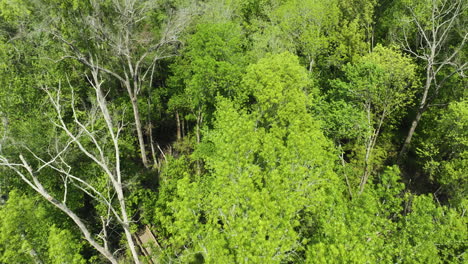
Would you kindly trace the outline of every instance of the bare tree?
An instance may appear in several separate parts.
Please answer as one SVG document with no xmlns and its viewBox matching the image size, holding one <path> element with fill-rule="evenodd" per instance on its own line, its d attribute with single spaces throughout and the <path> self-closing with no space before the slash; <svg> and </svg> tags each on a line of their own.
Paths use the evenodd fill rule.
<svg viewBox="0 0 468 264">
<path fill-rule="evenodd" d="M 92 69 L 96 68 L 114 78 L 126 89 L 133 109 L 135 128 L 137 133 L 141 159 L 145 167 L 150 167 L 144 137 L 144 126 L 141 119 L 138 103 L 138 99 L 143 87 L 147 85 L 151 87 L 155 66 L 158 60 L 175 56 L 179 44 L 179 35 L 189 22 L 189 15 L 194 12 L 188 8 L 168 14 L 169 20 L 161 27 L 159 35 L 145 28 L 144 22 L 148 15 L 156 11 L 158 1 L 122 0 L 113 0 L 111 5 L 115 15 L 112 19 L 106 18 L 107 14 L 103 10 L 101 1 L 92 0 L 93 13 L 89 16 L 80 18 L 80 22 L 88 29 L 91 35 L 91 41 L 98 46 L 105 46 L 106 54 L 98 54 L 89 50 L 81 50 L 75 45 L 75 41 L 66 38 L 58 30 L 52 31 L 53 35 L 68 46 L 67 51 L 70 55 L 65 57 L 73 58 Z M 102 57 L 109 56 L 119 61 L 113 65 L 95 64 L 89 57 Z M 145 127 L 151 127 L 152 123 Z"/>
<path fill-rule="evenodd" d="M 47 158 L 42 157 L 25 146 L 25 153 L 19 154 L 19 158 L 14 160 L 0 152 L 0 165 L 9 168 L 34 190 L 72 219 L 79 229 L 86 240 L 99 252 L 112 263 L 119 263 L 115 254 L 110 251 L 107 230 L 111 221 L 115 221 L 122 227 L 127 243 L 127 247 L 131 252 L 134 263 L 140 263 L 130 228 L 131 219 L 128 215 L 124 195 L 124 182 L 121 170 L 120 158 L 119 135 L 124 127 L 123 122 L 117 122 L 111 114 L 102 88 L 103 80 L 100 76 L 101 71 L 99 67 L 93 67 L 88 79 L 94 91 L 95 97 L 94 107 L 89 111 L 85 121 L 75 106 L 75 99 L 72 91 L 71 109 L 73 121 L 67 123 L 64 118 L 64 106 L 60 88 L 54 89 L 44 88 L 56 113 L 57 119 L 53 122 L 56 128 L 67 137 L 65 142 L 56 139 Z M 101 215 L 102 229 L 99 234 L 93 234 L 82 219 L 67 206 L 67 197 L 71 188 L 76 188 L 92 198 L 106 208 L 107 213 Z M 85 177 L 75 174 L 75 170 L 67 159 L 67 154 L 72 150 L 76 149 L 83 155 L 90 159 L 100 169 L 100 174 L 104 175 L 108 183 L 107 187 L 102 188 Z M 63 185 L 63 194 L 61 198 L 45 188 L 38 174 L 53 171 L 59 178 Z M 102 131 L 96 131 L 96 125 L 99 120 L 104 121 L 105 127 Z M 98 65 L 98 62 L 91 61 L 92 65 Z M 98 242 L 95 237 L 99 238 L 102 242 Z"/>
<path fill-rule="evenodd" d="M 438 97 L 440 91 L 451 77 L 456 74 L 465 77 L 464 72 L 468 66 L 468 62 L 460 60 L 460 55 L 462 50 L 465 46 L 468 35 L 466 26 L 461 18 L 466 12 L 467 6 L 467 2 L 463 0 L 430 0 L 423 3 L 426 4 L 427 12 L 422 11 L 410 6 L 407 7 L 410 15 L 403 28 L 403 38 L 399 40 L 405 50 L 413 56 L 425 63 L 425 81 L 422 94 L 419 100 L 418 108 L 399 155 L 400 160 L 406 155 L 413 136 L 423 113 L 429 108 L 432 101 Z M 460 34 L 461 41 L 453 47 L 448 43 L 453 37 L 454 29 L 460 29 Z M 409 39 L 409 30 L 416 30 L 416 37 L 417 43 L 415 46 Z M 444 71 L 449 70 L 448 74 Z"/>
</svg>

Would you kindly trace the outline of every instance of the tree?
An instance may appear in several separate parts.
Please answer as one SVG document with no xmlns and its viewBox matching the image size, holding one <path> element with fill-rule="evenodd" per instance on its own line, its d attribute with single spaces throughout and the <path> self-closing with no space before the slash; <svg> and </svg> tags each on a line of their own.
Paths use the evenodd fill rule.
<svg viewBox="0 0 468 264">
<path fill-rule="evenodd" d="M 466 262 L 466 247 L 464 241 L 467 233 L 466 220 L 463 216 L 464 212 L 458 212 L 444 206 L 437 206 L 431 195 L 420 195 L 408 196 L 406 200 L 406 209 L 408 213 L 404 216 L 404 220 L 401 221 L 399 234 L 395 238 L 396 249 L 395 256 L 396 261 L 407 263 L 416 263 L 422 261 L 426 263 L 451 263 Z"/>
<path fill-rule="evenodd" d="M 72 263 L 77 264 L 85 263 L 83 258 L 80 254 L 80 250 L 82 245 L 76 238 L 75 234 L 71 233 L 68 229 L 63 229 L 56 226 L 48 227 L 53 221 L 54 215 L 50 213 L 50 208 L 42 202 L 33 197 L 22 194 L 15 190 L 9 193 L 7 201 L 5 205 L 0 205 L 0 261 L 7 263 Z"/>
<path fill-rule="evenodd" d="M 26 34 L 31 25 L 37 22 L 37 18 L 33 16 L 29 6 L 25 1 L 2 1 L 0 5 L 0 61 L 0 85 L 4 88 L 0 89 L 0 118 L 2 122 L 0 126 L 0 144 L 6 152 L 20 145 L 24 144 L 37 152 L 44 153 L 47 148 L 47 141 L 42 140 L 48 137 L 53 129 L 45 124 L 50 123 L 48 114 L 52 108 L 44 103 L 45 94 L 36 87 L 47 82 L 48 76 L 45 71 L 51 74 L 56 74 L 64 64 L 59 65 L 46 60 L 38 60 L 39 54 L 44 54 L 45 47 L 39 45 L 34 37 Z M 0 190 L 5 194 L 16 188 L 21 188 L 24 184 L 18 179 L 2 173 Z M 7 138 L 15 138 L 15 144 L 11 143 Z M 55 49 L 49 46 L 47 50 L 51 51 Z"/>
<path fill-rule="evenodd" d="M 77 225 L 85 239 L 99 252 L 112 263 L 118 263 L 116 256 L 110 251 L 107 230 L 110 222 L 114 219 L 124 231 L 128 248 L 131 252 L 134 262 L 139 263 L 136 247 L 130 228 L 131 220 L 127 213 L 124 191 L 119 137 L 124 125 L 112 116 L 103 89 L 103 81 L 100 68 L 94 68 L 88 80 L 95 93 L 94 108 L 87 113 L 78 110 L 72 88 L 70 107 L 66 107 L 63 103 L 61 86 L 55 90 L 44 87 L 56 114 L 54 124 L 63 135 L 64 141 L 61 136 L 56 138 L 48 158 L 38 156 L 30 149 L 26 147 L 26 153 L 19 154 L 19 158 L 10 158 L 0 151 L 0 165 L 8 168 L 16 174 L 29 186 L 49 202 L 62 211 Z M 104 214 L 100 216 L 102 221 L 102 229 L 99 237 L 103 242 L 99 243 L 81 218 L 67 204 L 68 195 L 72 188 L 76 188 L 91 197 L 105 209 Z M 72 151 L 78 151 L 98 168 L 106 183 L 103 188 L 100 183 L 76 174 L 79 170 L 70 165 L 67 159 Z M 60 177 L 63 185 L 61 197 L 52 190 L 44 187 L 42 173 L 49 173 Z M 73 114 L 71 124 L 67 122 L 68 110 Z M 98 131 L 101 126 L 102 131 Z"/>
<path fill-rule="evenodd" d="M 49 232 L 49 236 L 48 240 L 49 244 L 49 248 L 48 252 L 51 259 L 50 263 L 57 264 L 69 263 L 78 264 L 82 264 L 87 263 L 79 253 L 79 251 L 82 245 L 77 239 L 73 237 L 71 233 L 67 230 L 62 230 L 55 226 L 51 226 Z"/>
<path fill-rule="evenodd" d="M 65 45 L 65 55 L 57 59 L 73 58 L 93 70 L 97 68 L 115 80 L 124 87 L 131 102 L 141 159 L 145 167 L 149 167 L 142 121 L 139 108 L 139 95 L 145 87 L 152 87 L 154 71 L 158 61 L 175 55 L 180 42 L 178 38 L 181 32 L 189 22 L 189 14 L 183 8 L 168 16 L 169 18 L 163 22 L 154 17 L 158 12 L 158 5 L 153 1 L 144 1 L 128 0 L 122 1 L 114 0 L 112 1 L 91 1 L 89 6 L 84 10 L 90 10 L 88 16 L 77 12 L 76 17 L 70 16 L 71 23 L 76 23 L 81 31 L 85 28 L 90 40 L 80 45 L 78 39 L 69 39 L 67 30 L 63 30 L 60 20 L 51 20 L 52 28 L 45 30 Z M 77 38 L 83 37 L 75 33 L 71 35 Z"/>
<path fill-rule="evenodd" d="M 48 222 L 46 210 L 43 205 L 35 206 L 35 201 L 29 197 L 23 196 L 16 192 L 12 191 L 6 204 L 0 207 L 0 261 L 6 263 L 15 262 L 23 262 L 44 263 L 47 259 L 47 224 Z"/>
<path fill-rule="evenodd" d="M 270 12 L 264 12 L 268 18 L 263 21 L 258 30 L 253 36 L 253 55 L 258 56 L 266 52 L 276 52 L 288 51 L 296 54 L 301 57 L 310 72 L 312 71 L 321 55 L 327 54 L 330 49 L 334 34 L 338 26 L 338 20 L 340 13 L 338 6 L 338 2 L 333 0 L 323 1 L 310 0 L 304 1 L 291 0 L 289 1 L 283 1 L 275 4 L 271 3 Z"/>
<path fill-rule="evenodd" d="M 184 110 L 189 112 L 196 119 L 196 126 L 195 131 L 197 143 L 200 143 L 200 131 L 205 119 L 209 121 L 214 110 L 215 98 L 219 95 L 233 98 L 238 94 L 238 89 L 245 64 L 245 60 L 242 54 L 243 42 L 241 27 L 231 22 L 228 23 L 201 23 L 196 26 L 196 31 L 193 35 L 189 36 L 185 46 L 180 55 L 171 66 L 173 74 L 169 80 L 171 88 L 176 91 L 168 104 L 178 113 Z"/>
<path fill-rule="evenodd" d="M 305 204 L 328 204 L 327 194 L 338 181 L 332 170 L 333 157 L 329 150 L 330 145 L 321 132 L 318 123 L 307 111 L 308 97 L 307 91 L 308 81 L 306 70 L 300 66 L 297 58 L 288 52 L 269 56 L 250 66 L 243 80 L 243 89 L 255 103 L 241 110 L 239 104 L 225 98 L 219 98 L 215 115 L 214 129 L 206 134 L 196 154 L 202 156 L 206 164 L 207 174 L 192 176 L 186 172 L 179 181 L 174 195 L 164 208 L 167 215 L 170 210 L 170 224 L 167 229 L 182 261 L 188 261 L 199 253 L 206 262 L 277 263 L 295 260 L 298 253 L 304 251 L 301 241 L 301 233 L 306 231 L 309 218 L 303 219 L 303 215 L 314 215 L 319 208 Z"/>
<path fill-rule="evenodd" d="M 424 171 L 429 174 L 430 180 L 440 185 L 440 190 L 436 192 L 437 196 L 441 193 L 448 196 L 451 206 L 464 206 L 468 191 L 468 182 L 466 176 L 468 164 L 466 160 L 468 156 L 468 143 L 466 139 L 468 138 L 468 103 L 466 100 L 458 102 L 451 102 L 447 108 L 439 111 L 434 118 L 427 122 L 422 122 L 421 138 L 415 142 L 416 152 L 422 161 L 421 165 Z"/>
<path fill-rule="evenodd" d="M 425 81 L 423 86 L 415 116 L 413 120 L 400 152 L 399 158 L 402 159 L 407 152 L 414 134 L 423 114 L 440 95 L 441 89 L 445 89 L 448 81 L 455 75 L 465 77 L 464 72 L 468 66 L 464 49 L 468 36 L 466 22 L 463 18 L 466 14 L 467 5 L 465 0 L 423 0 L 421 1 L 403 1 L 406 11 L 401 29 L 403 37 L 400 38 L 399 42 L 406 52 L 407 52 L 423 63 L 425 71 L 424 76 Z"/>
<path fill-rule="evenodd" d="M 378 263 L 466 263 L 467 150 L 468 110 L 465 72 L 467 5 L 459 0 L 194 0 L 0 0 L 0 263 L 135 263 L 151 261 L 161 263 Z M 412 139 L 408 166 L 401 172 L 396 162 L 406 119 L 416 115 L 413 96 L 425 98 L 427 107 Z M 382 36 L 399 33 L 399 48 Z M 423 88 L 431 78 L 426 96 Z"/>
<path fill-rule="evenodd" d="M 374 13 L 375 9 L 379 2 L 374 0 L 369 1 L 363 0 L 353 0 L 349 1 L 338 1 L 342 15 L 340 18 L 340 27 L 338 30 L 339 33 L 337 37 L 337 45 L 341 46 L 336 49 L 342 51 L 337 53 L 337 55 L 348 57 L 348 60 L 352 61 L 364 52 L 372 51 L 375 44 L 374 41 Z"/>
<path fill-rule="evenodd" d="M 337 81 L 336 85 L 344 89 L 345 96 L 359 104 L 359 106 L 365 114 L 367 122 L 367 132 L 365 136 L 365 150 L 363 174 L 359 186 L 359 192 L 362 193 L 365 185 L 372 170 L 372 166 L 373 152 L 382 129 L 386 121 L 394 117 L 404 106 L 409 104 L 414 93 L 413 87 L 416 83 L 416 71 L 415 66 L 408 57 L 404 56 L 394 49 L 377 46 L 371 53 L 363 57 L 355 63 L 346 65 L 344 69 L 347 82 Z"/>
</svg>

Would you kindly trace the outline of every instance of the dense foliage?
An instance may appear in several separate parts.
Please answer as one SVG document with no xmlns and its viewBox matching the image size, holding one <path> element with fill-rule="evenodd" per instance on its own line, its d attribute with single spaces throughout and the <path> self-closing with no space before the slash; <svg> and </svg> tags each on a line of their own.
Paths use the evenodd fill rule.
<svg viewBox="0 0 468 264">
<path fill-rule="evenodd" d="M 468 3 L 462 0 L 212 0 L 200 1 L 178 0 L 0 0 L 0 263 L 466 263 L 468 246 L 468 94 L 466 72 L 468 65 Z"/>
</svg>

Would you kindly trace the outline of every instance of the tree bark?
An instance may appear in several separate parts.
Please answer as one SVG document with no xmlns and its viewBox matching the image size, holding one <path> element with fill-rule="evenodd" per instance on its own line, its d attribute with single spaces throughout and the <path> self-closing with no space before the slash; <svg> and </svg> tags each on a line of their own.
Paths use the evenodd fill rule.
<svg viewBox="0 0 468 264">
<path fill-rule="evenodd" d="M 203 120 L 203 113 L 201 108 L 199 108 L 198 111 L 197 115 L 196 134 L 197 145 L 199 145 L 201 141 L 201 128 Z M 201 164 L 199 159 L 198 158 L 196 162 L 197 166 L 197 175 L 200 175 L 201 173 Z"/>
<path fill-rule="evenodd" d="M 177 110 L 175 114 L 176 118 L 177 134 L 177 140 L 180 140 L 182 138 L 181 133 L 181 125 L 180 120 L 179 113 Z"/>
<path fill-rule="evenodd" d="M 138 103 L 136 96 L 132 92 L 130 87 L 127 87 L 128 92 L 130 97 L 134 116 L 135 124 L 140 150 L 140 154 L 142 161 L 143 165 L 147 168 L 149 167 L 149 164 L 147 156 L 146 149 L 142 127 L 142 125 L 139 112 Z"/>
<path fill-rule="evenodd" d="M 410 145 L 413 136 L 423 113 L 427 108 L 427 101 L 428 95 L 431 85 L 433 78 L 431 73 L 432 71 L 432 63 L 431 63 L 427 66 L 426 75 L 426 82 L 423 95 L 421 99 L 419 107 L 416 115 L 412 122 L 410 129 L 406 137 L 403 145 L 398 157 L 398 162 L 401 162 L 406 154 Z"/>
<path fill-rule="evenodd" d="M 378 126 L 370 136 L 366 147 L 365 164 L 363 176 L 361 178 L 359 194 L 361 194 L 364 190 L 364 188 L 368 180 L 368 178 L 371 172 L 370 169 L 371 169 L 370 162 L 372 155 L 373 150 L 376 144 L 381 129 L 386 116 L 387 112 L 388 111 L 384 110 L 379 120 Z M 367 109 L 369 123 L 370 125 L 370 112 L 371 106 L 369 105 Z"/>
<path fill-rule="evenodd" d="M 99 70 L 95 69 L 92 73 L 94 81 L 93 87 L 95 90 L 99 105 L 108 128 L 108 131 L 111 136 L 114 147 L 116 163 L 115 164 L 115 170 L 114 174 L 108 172 L 112 172 L 107 168 L 109 178 L 116 192 L 119 203 L 122 219 L 121 227 L 123 227 L 128 246 L 132 254 L 133 259 L 136 264 L 140 263 L 133 238 L 129 226 L 130 220 L 127 214 L 126 205 L 123 191 L 120 158 L 120 150 L 118 138 L 119 132 L 115 133 L 112 118 L 109 113 L 105 97 L 102 92 L 98 76 Z M 141 123 L 139 117 L 138 107 L 136 97 L 132 96 L 131 89 L 128 89 L 133 107 L 134 111 L 137 129 L 139 133 L 140 146 L 142 146 L 144 151 L 144 144 Z M 145 160 L 146 162 L 146 153 L 144 153 Z M 143 145 L 141 144 L 143 140 Z"/>
<path fill-rule="evenodd" d="M 122 225 L 124 230 L 128 245 L 130 248 L 131 253 L 135 263 L 138 264 L 140 263 L 136 249 L 133 236 L 132 235 L 130 229 L 130 225 L 129 227 L 130 222 L 126 211 L 126 207 L 125 203 L 121 184 L 119 183 L 120 187 L 117 189 L 118 200 L 119 200 L 123 223 Z"/>
<path fill-rule="evenodd" d="M 418 110 L 416 116 L 412 122 L 410 129 L 407 135 L 402 148 L 399 154 L 398 160 L 401 162 L 406 154 L 410 145 L 412 138 L 420 120 L 423 112 L 424 111 Z"/>
<path fill-rule="evenodd" d="M 313 67 L 315 63 L 314 58 L 310 58 L 309 60 L 309 64 L 308 71 L 311 73 L 313 69 Z"/>
<path fill-rule="evenodd" d="M 185 130 L 186 132 L 185 127 L 185 122 L 182 118 L 181 123 L 182 137 L 183 138 L 184 138 L 186 134 Z"/>
</svg>

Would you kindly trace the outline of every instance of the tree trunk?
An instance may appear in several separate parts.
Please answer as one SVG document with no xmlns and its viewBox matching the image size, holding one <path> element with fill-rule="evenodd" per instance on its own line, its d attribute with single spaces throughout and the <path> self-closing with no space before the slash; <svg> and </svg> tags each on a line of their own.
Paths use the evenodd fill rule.
<svg viewBox="0 0 468 264">
<path fill-rule="evenodd" d="M 181 123 L 182 137 L 183 138 L 184 138 L 186 133 L 185 130 L 186 132 L 185 127 L 185 120 L 182 120 Z"/>
<path fill-rule="evenodd" d="M 120 184 L 119 188 L 120 188 L 117 192 L 118 198 L 120 205 L 122 216 L 122 220 L 125 222 L 121 225 L 123 226 L 128 245 L 132 254 L 133 259 L 135 264 L 139 264 L 140 262 L 138 258 L 138 256 L 132 234 L 131 233 L 129 224 L 130 222 L 126 211 L 126 207 L 123 195 L 121 184 Z"/>
<path fill-rule="evenodd" d="M 368 179 L 369 173 L 369 161 L 371 156 L 372 148 L 373 135 L 372 134 L 368 140 L 368 142 L 366 148 L 366 153 L 364 163 L 364 172 L 362 177 L 361 178 L 359 194 L 361 194 L 363 191 L 366 183 Z"/>
<path fill-rule="evenodd" d="M 343 173 L 345 177 L 346 183 L 348 188 L 349 196 L 350 194 L 350 199 L 353 199 L 353 195 L 351 186 L 346 172 L 346 163 L 344 159 L 344 153 L 342 149 L 341 144 L 339 145 L 340 149 L 340 153 L 341 152 L 339 156 L 340 158 L 343 169 Z"/>
<path fill-rule="evenodd" d="M 148 159 L 147 158 L 146 149 L 145 145 L 143 132 L 140 117 L 137 100 L 136 97 L 135 97 L 131 95 L 131 100 L 134 116 L 135 121 L 135 125 L 137 132 L 138 139 L 140 148 L 141 156 L 142 161 L 144 166 L 147 168 L 149 167 Z"/>
<path fill-rule="evenodd" d="M 375 128 L 372 133 L 367 140 L 366 145 L 366 151 L 364 161 L 364 172 L 362 177 L 361 175 L 361 180 L 359 186 L 359 193 L 360 195 L 363 191 L 368 178 L 369 168 L 369 161 L 372 149 L 372 144 L 373 136 L 375 133 Z M 372 127 L 371 106 L 370 102 L 366 102 L 365 105 L 367 116 L 367 120 L 369 128 Z"/>
<path fill-rule="evenodd" d="M 369 162 L 370 161 L 372 156 L 372 152 L 374 148 L 381 129 L 386 116 L 386 110 L 384 110 L 380 119 L 377 127 L 369 138 L 368 143 L 366 147 L 365 164 L 364 173 L 361 179 L 360 185 L 360 189 L 359 194 L 361 194 L 364 190 L 365 185 L 367 182 L 370 173 L 371 173 L 370 169 L 371 169 Z M 368 111 L 368 119 L 370 124 L 370 106 L 369 104 Z"/>
<path fill-rule="evenodd" d="M 364 174 L 361 179 L 360 186 L 359 194 L 361 194 L 364 190 L 365 185 L 368 179 L 369 173 L 369 166 L 367 162 L 366 161 L 364 172 Z"/>
<path fill-rule="evenodd" d="M 308 71 L 311 73 L 313 69 L 313 67 L 315 63 L 314 58 L 311 58 L 309 59 L 310 63 L 309 61 L 309 66 Z"/>
<path fill-rule="evenodd" d="M 197 144 L 200 144 L 201 140 L 201 128 L 203 121 L 203 113 L 201 108 L 199 108 L 197 112 L 196 129 L 196 136 Z"/>
<path fill-rule="evenodd" d="M 426 82 L 423 95 L 421 99 L 419 108 L 410 128 L 398 157 L 398 162 L 401 162 L 403 158 L 406 154 L 410 145 L 413 136 L 419 122 L 423 113 L 424 113 L 427 108 L 427 100 L 432 81 L 434 77 L 432 75 L 432 63 L 430 62 L 427 67 L 426 72 Z"/>
<path fill-rule="evenodd" d="M 179 113 L 177 110 L 175 115 L 176 117 L 177 133 L 177 140 L 180 140 L 182 136 L 181 135 L 181 126 Z"/>
<path fill-rule="evenodd" d="M 203 114 L 201 108 L 199 108 L 198 111 L 197 115 L 196 134 L 197 146 L 200 144 L 201 140 L 201 127 L 203 120 Z M 197 166 L 197 175 L 200 175 L 201 173 L 201 164 L 199 159 L 198 158 L 196 162 Z"/>
<path fill-rule="evenodd" d="M 402 148 L 399 154 L 399 155 L 398 159 L 400 163 L 406 154 L 410 145 L 412 138 L 419 122 L 421 118 L 423 111 L 422 109 L 419 109 L 414 120 L 413 120 L 409 131 L 405 140 Z"/>
<path fill-rule="evenodd" d="M 153 160 L 153 164 L 154 164 L 159 167 L 159 165 L 156 152 L 154 145 L 152 130 L 152 124 L 150 120 L 149 125 L 149 134 L 148 136 L 150 144 L 152 158 Z"/>
</svg>

